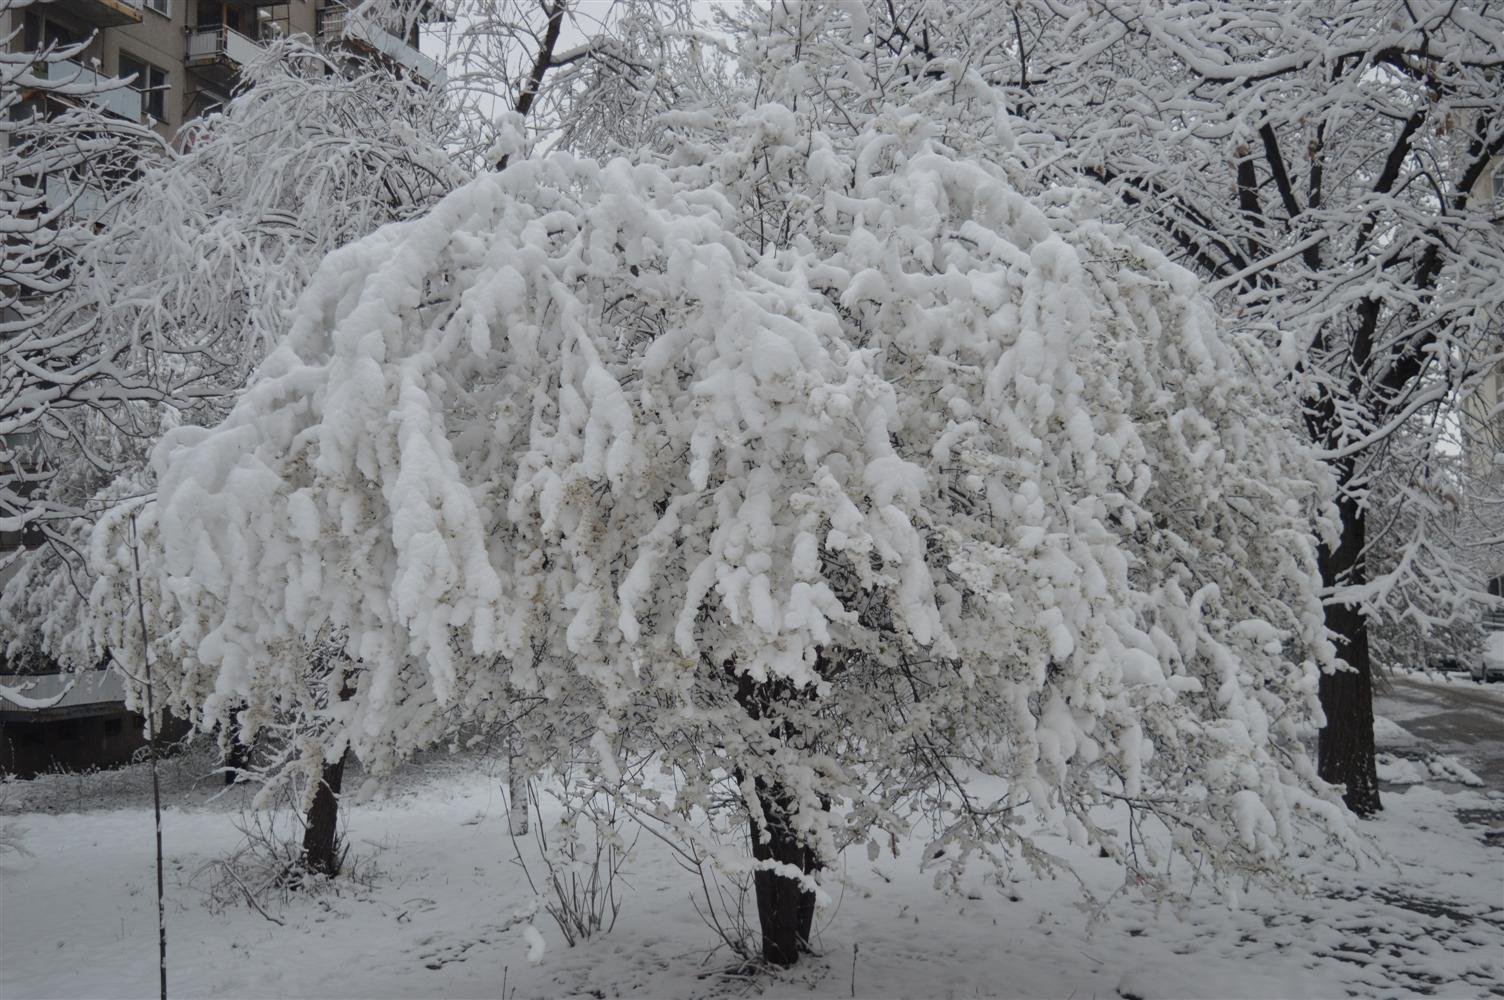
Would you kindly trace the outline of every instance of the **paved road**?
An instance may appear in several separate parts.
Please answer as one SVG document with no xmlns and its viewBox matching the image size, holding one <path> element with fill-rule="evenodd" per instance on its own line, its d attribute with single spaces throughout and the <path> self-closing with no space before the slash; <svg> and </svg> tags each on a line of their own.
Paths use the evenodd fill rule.
<svg viewBox="0 0 1504 1000">
<path fill-rule="evenodd" d="M 1455 755 L 1493 790 L 1504 792 L 1504 685 L 1481 686 L 1463 680 L 1452 685 L 1444 682 L 1417 682 L 1402 677 L 1390 681 L 1389 690 L 1375 698 L 1375 713 L 1394 721 L 1438 752 Z"/>
</svg>

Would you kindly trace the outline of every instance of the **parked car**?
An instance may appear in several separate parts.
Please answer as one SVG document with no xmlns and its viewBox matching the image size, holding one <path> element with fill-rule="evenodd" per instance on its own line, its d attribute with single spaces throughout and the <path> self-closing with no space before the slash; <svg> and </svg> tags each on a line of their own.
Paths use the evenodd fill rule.
<svg viewBox="0 0 1504 1000">
<path fill-rule="evenodd" d="M 1494 631 L 1486 634 L 1482 653 L 1470 665 L 1470 673 L 1473 679 L 1480 682 L 1495 682 L 1504 681 L 1504 631 Z"/>
<path fill-rule="evenodd" d="M 1432 672 L 1445 674 L 1469 671 L 1469 669 L 1461 660 L 1453 656 L 1434 657 L 1427 662 L 1427 669 Z"/>
</svg>

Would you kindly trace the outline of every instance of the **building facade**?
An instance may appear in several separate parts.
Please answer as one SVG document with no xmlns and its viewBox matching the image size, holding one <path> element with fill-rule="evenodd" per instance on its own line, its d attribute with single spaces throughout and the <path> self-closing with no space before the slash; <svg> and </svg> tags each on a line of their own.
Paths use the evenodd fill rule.
<svg viewBox="0 0 1504 1000">
<path fill-rule="evenodd" d="M 1463 401 L 1462 436 L 1464 463 L 1469 476 L 1497 481 L 1504 480 L 1504 356 L 1478 383 L 1476 390 Z M 1483 175 L 1470 193 L 1470 203 L 1491 215 L 1496 226 L 1504 228 L 1504 157 L 1499 157 Z M 1504 673 L 1504 607 L 1497 606 L 1485 612 L 1484 660 L 1488 669 Z M 1491 597 L 1504 601 L 1504 559 L 1492 565 L 1487 587 Z M 1504 317 L 1486 316 L 1481 318 L 1489 324 L 1500 341 L 1497 350 L 1504 354 Z M 1504 551 L 1504 546 L 1494 546 L 1493 551 Z"/>
<path fill-rule="evenodd" d="M 25 675 L 0 675 L 0 772 L 26 778 L 53 771 L 73 771 L 129 763 L 146 744 L 143 716 L 125 708 L 122 678 L 112 670 L 93 670 L 67 674 Z M 186 731 L 186 725 L 165 717 L 158 743 L 180 738 Z"/>
<path fill-rule="evenodd" d="M 1495 471 L 1497 456 L 1504 452 L 1504 358 L 1500 358 L 1479 383 L 1475 392 L 1464 400 L 1462 432 L 1464 456 L 1470 475 L 1487 476 Z M 1468 195 L 1471 206 L 1492 216 L 1495 225 L 1504 230 L 1504 156 L 1500 156 L 1482 175 Z M 1504 351 L 1504 317 L 1484 316 L 1480 320 L 1489 323 L 1500 340 L 1499 349 Z"/>
<path fill-rule="evenodd" d="M 106 112 L 149 124 L 169 140 L 182 124 L 224 103 L 235 87 L 240 68 L 256 59 L 267 40 L 299 34 L 331 44 L 349 45 L 378 53 L 403 70 L 429 82 L 443 82 L 441 66 L 421 52 L 418 24 L 384 30 L 370 23 L 352 23 L 347 5 L 339 0 L 56 0 L 11 12 L 14 45 L 35 52 L 50 43 L 70 45 L 88 42 L 81 53 L 59 70 L 87 81 L 97 76 L 133 79 L 128 87 L 92 99 Z"/>
</svg>

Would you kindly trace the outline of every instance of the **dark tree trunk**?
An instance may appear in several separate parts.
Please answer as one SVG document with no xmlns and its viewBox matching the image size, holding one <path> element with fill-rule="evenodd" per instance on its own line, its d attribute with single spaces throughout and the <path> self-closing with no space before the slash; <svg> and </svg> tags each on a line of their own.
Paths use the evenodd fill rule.
<svg viewBox="0 0 1504 1000">
<path fill-rule="evenodd" d="M 1323 780 L 1345 786 L 1344 802 L 1358 816 L 1371 816 L 1382 808 L 1378 791 L 1373 728 L 1372 679 L 1367 620 L 1357 605 L 1333 604 L 1325 608 L 1326 625 L 1336 641 L 1339 658 L 1351 669 L 1320 676 L 1319 695 L 1326 721 L 1318 740 L 1318 774 Z M 1322 545 L 1319 554 L 1324 586 L 1358 586 L 1367 581 L 1364 554 L 1366 539 L 1365 511 L 1355 501 L 1345 496 L 1338 502 L 1342 522 L 1340 542 L 1334 550 Z"/>
<path fill-rule="evenodd" d="M 224 782 L 226 786 L 232 785 L 238 780 L 240 773 L 249 761 L 250 748 L 243 745 L 232 735 L 228 750 L 224 759 Z"/>
<path fill-rule="evenodd" d="M 803 888 L 799 881 L 768 870 L 758 870 L 755 874 L 755 892 L 762 939 L 762 957 L 770 964 L 785 967 L 796 964 L 800 951 L 808 950 L 815 905 L 815 894 Z M 801 843 L 786 822 L 787 809 L 790 804 L 788 797 L 775 791 L 771 793 L 759 788 L 759 798 L 767 823 L 766 831 L 760 830 L 756 819 L 749 820 L 754 856 L 758 861 L 773 861 L 793 866 L 807 875 L 817 867 L 813 852 Z M 764 831 L 768 836 L 765 843 L 762 837 Z"/>
<path fill-rule="evenodd" d="M 337 836 L 338 802 L 348 750 L 334 764 L 324 764 L 321 780 L 308 814 L 303 843 L 303 866 L 309 872 L 334 877 L 339 873 L 340 860 Z"/>
<path fill-rule="evenodd" d="M 815 906 L 815 894 L 805 889 L 798 879 L 761 869 L 753 874 L 764 961 L 784 968 L 795 964 L 801 951 L 808 950 Z M 771 861 L 788 865 L 807 875 L 820 867 L 814 851 L 802 843 L 791 822 L 795 798 L 781 785 L 758 776 L 754 782 L 764 825 L 755 818 L 748 818 L 754 858 L 760 862 Z M 752 719 L 771 722 L 769 733 L 785 744 L 795 741 L 798 731 L 782 710 L 807 695 L 785 680 L 756 682 L 744 674 L 737 677 L 736 701 Z M 744 776 L 739 770 L 735 776 L 740 785 Z"/>
</svg>

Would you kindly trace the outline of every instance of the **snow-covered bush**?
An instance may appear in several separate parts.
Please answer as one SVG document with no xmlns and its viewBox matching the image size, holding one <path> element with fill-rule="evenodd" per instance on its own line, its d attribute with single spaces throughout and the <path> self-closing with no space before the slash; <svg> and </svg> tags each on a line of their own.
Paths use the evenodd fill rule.
<svg viewBox="0 0 1504 1000">
<path fill-rule="evenodd" d="M 569 947 L 614 928 L 623 906 L 627 880 L 627 866 L 642 830 L 626 835 L 627 819 L 621 797 L 589 780 L 572 780 L 570 760 L 554 772 L 559 784 L 527 781 L 515 782 L 508 791 L 508 818 L 531 811 L 531 822 L 509 826 L 514 862 L 542 907 L 554 921 Z M 544 816 L 544 794 L 557 806 L 557 819 L 550 823 Z M 536 865 L 528 863 L 518 838 L 526 834 L 532 842 L 528 854 L 536 854 Z M 520 790 L 522 802 L 515 798 Z"/>
<path fill-rule="evenodd" d="M 1004 165 L 956 152 L 920 116 L 886 113 L 839 146 L 774 104 L 680 149 L 674 160 L 523 159 L 459 188 L 430 212 L 331 253 L 295 309 L 289 333 L 220 427 L 172 431 L 155 453 L 160 495 L 138 515 L 151 563 L 149 614 L 173 629 L 158 641 L 180 663 L 167 700 L 204 720 L 265 717 L 319 687 L 302 649 L 323 628 L 343 635 L 351 697 L 322 699 L 326 760 L 348 748 L 378 771 L 467 718 L 504 715 L 517 699 L 534 707 L 516 723 L 537 741 L 588 737 L 607 782 L 618 779 L 618 756 L 656 747 L 678 772 L 677 811 L 712 806 L 718 782 L 732 780 L 751 819 L 768 959 L 788 963 L 809 927 L 815 871 L 845 843 L 903 834 L 920 814 L 939 821 L 927 855 L 958 871 L 976 853 L 1046 862 L 1018 825 L 1027 809 L 1106 849 L 1138 884 L 1162 885 L 1170 863 L 1143 824 L 1164 824 L 1176 851 L 1219 873 L 1275 872 L 1303 812 L 1340 827 L 1340 811 L 1315 779 L 1301 741 L 1314 731 L 1318 670 L 1329 663 L 1309 524 L 1331 497 L 1330 483 L 1261 387 L 1268 362 L 1253 343 L 1222 335 L 1191 274 L 1097 219 L 1089 196 L 1066 188 L 1032 200 L 1017 192 Z M 105 644 L 131 655 L 130 619 L 120 613 L 124 533 L 118 520 L 96 533 Z M 774 171 L 804 198 L 783 239 L 755 246 L 744 237 L 761 181 Z M 1103 803 L 1131 810 L 1126 829 L 1103 822 Z"/>
</svg>

